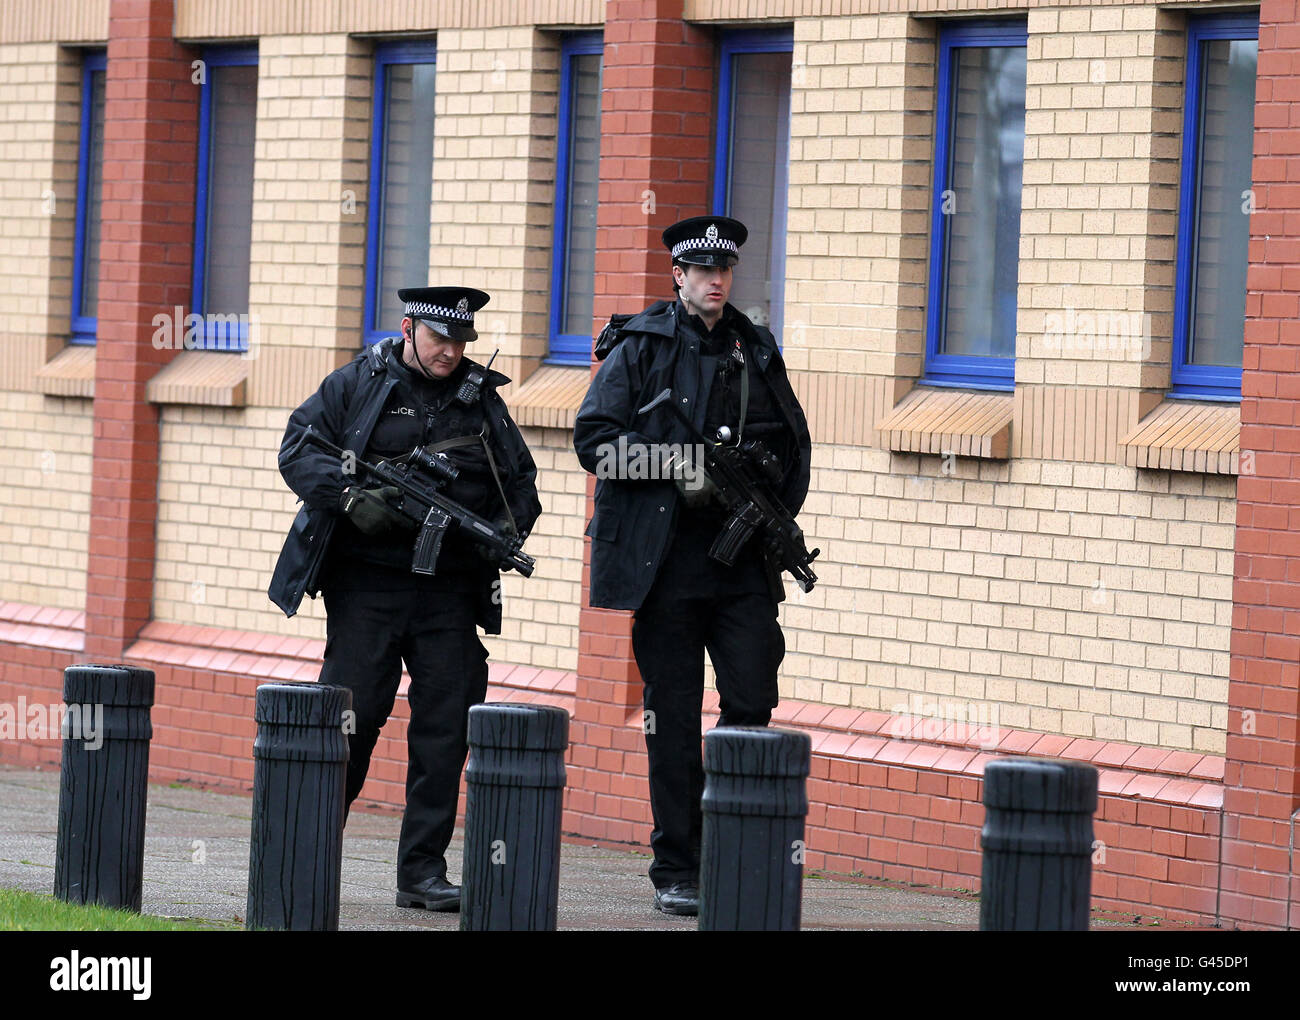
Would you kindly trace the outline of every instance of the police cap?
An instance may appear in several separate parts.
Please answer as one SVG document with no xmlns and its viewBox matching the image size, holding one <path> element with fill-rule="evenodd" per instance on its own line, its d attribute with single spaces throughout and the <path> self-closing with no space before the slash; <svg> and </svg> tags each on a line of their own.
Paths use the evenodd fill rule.
<svg viewBox="0 0 1300 1020">
<path fill-rule="evenodd" d="M 709 266 L 727 267 L 738 263 L 738 249 L 747 240 L 748 230 L 742 223 L 732 218 L 720 216 L 698 216 L 681 220 L 663 231 L 663 240 L 671 255 L 673 262 Z"/>
<path fill-rule="evenodd" d="M 477 289 L 458 287 L 420 287 L 399 289 L 398 298 L 405 303 L 404 316 L 424 322 L 436 333 L 456 342 L 469 342 L 475 340 L 478 334 L 474 328 L 474 313 L 483 307 L 490 299 L 488 294 Z"/>
</svg>

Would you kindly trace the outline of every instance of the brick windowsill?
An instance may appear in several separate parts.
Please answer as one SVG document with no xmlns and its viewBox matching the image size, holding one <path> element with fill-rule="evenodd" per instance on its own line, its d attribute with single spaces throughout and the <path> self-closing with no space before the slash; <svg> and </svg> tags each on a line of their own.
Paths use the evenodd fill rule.
<svg viewBox="0 0 1300 1020">
<path fill-rule="evenodd" d="M 1011 430 L 1014 413 L 1014 397 L 1011 393 L 978 392 L 918 387 L 909 392 L 876 426 L 883 447 L 895 452 L 922 453 L 1005 460 L 1009 455 Z"/>
<path fill-rule="evenodd" d="M 572 430 L 576 413 L 589 387 L 591 378 L 590 369 L 584 366 L 566 366 L 544 365 L 536 371 L 509 396 L 508 403 L 513 418 L 520 427 L 558 428 Z"/>
</svg>

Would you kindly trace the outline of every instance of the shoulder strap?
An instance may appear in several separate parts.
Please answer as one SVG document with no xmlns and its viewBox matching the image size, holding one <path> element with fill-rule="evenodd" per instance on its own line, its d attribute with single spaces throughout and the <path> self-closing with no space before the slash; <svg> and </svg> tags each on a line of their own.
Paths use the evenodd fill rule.
<svg viewBox="0 0 1300 1020">
<path fill-rule="evenodd" d="M 446 450 L 458 448 L 466 446 L 475 445 L 480 441 L 480 437 L 476 435 L 469 435 L 443 440 L 425 447 L 429 452 L 436 453 L 442 452 Z"/>
<path fill-rule="evenodd" d="M 517 527 L 507 501 L 494 458 L 486 439 L 487 422 L 480 433 L 443 440 L 430 445 L 426 448 L 429 452 L 436 453 L 458 448 L 481 444 L 489 465 L 490 472 L 497 487 L 511 532 L 518 535 Z"/>
<path fill-rule="evenodd" d="M 486 420 L 483 427 L 477 438 L 481 443 L 489 464 L 490 471 L 498 489 L 511 533 L 517 536 L 518 532 L 517 526 L 510 510 L 490 447 L 486 439 L 487 425 Z"/>
</svg>

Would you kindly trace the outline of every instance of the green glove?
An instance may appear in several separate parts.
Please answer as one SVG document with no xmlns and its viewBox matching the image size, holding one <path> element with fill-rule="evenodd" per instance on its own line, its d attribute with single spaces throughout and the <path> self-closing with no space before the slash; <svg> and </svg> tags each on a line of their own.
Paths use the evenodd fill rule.
<svg viewBox="0 0 1300 1020">
<path fill-rule="evenodd" d="M 369 536 L 380 536 L 407 525 L 407 521 L 390 503 L 400 497 L 400 491 L 392 486 L 365 488 L 351 486 L 344 490 L 341 499 L 341 510 L 360 531 Z"/>
</svg>

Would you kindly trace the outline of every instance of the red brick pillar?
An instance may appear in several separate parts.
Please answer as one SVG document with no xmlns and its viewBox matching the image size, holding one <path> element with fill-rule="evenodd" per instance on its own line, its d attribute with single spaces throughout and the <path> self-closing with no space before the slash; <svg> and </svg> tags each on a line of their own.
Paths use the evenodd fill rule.
<svg viewBox="0 0 1300 1020">
<path fill-rule="evenodd" d="M 1300 129 L 1292 112 L 1300 95 L 1300 13 L 1296 0 L 1265 0 L 1261 8 L 1253 176 L 1258 211 L 1252 217 L 1244 349 L 1241 441 L 1242 470 L 1238 483 L 1235 582 L 1225 779 L 1221 915 L 1225 926 L 1282 928 L 1300 926 L 1300 891 L 1287 858 L 1293 813 L 1297 808 L 1297 722 L 1300 717 L 1300 269 Z"/>
<path fill-rule="evenodd" d="M 153 347 L 154 316 L 190 306 L 198 103 L 198 88 L 191 82 L 191 53 L 173 41 L 173 0 L 111 0 L 107 62 L 102 217 L 94 411 L 93 469 L 86 599 L 86 655 L 88 659 L 117 660 L 151 616 L 159 450 L 158 411 L 144 399 L 146 383 L 175 352 Z"/>
<path fill-rule="evenodd" d="M 711 34 L 682 22 L 682 0 L 612 0 L 606 6 L 602 79 L 601 149 L 594 314 L 597 331 L 614 312 L 634 312 L 672 295 L 670 261 L 661 241 L 662 230 L 677 219 L 707 213 L 713 114 L 713 44 Z M 588 607 L 590 550 L 588 544 L 583 579 L 576 710 L 566 823 L 567 830 L 604 839 L 644 842 L 649 812 L 643 737 L 640 727 L 641 686 L 631 649 L 631 614 Z M 589 520 L 594 480 L 589 479 L 587 514 Z"/>
</svg>

